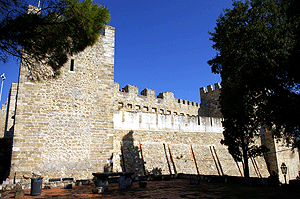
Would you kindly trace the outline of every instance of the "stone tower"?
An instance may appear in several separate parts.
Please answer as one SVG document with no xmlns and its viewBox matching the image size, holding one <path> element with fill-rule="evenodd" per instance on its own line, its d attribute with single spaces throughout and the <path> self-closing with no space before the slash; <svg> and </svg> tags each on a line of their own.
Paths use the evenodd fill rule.
<svg viewBox="0 0 300 199">
<path fill-rule="evenodd" d="M 115 31 L 113 27 L 107 26 L 104 33 L 93 47 L 88 47 L 82 52 L 70 58 L 68 62 L 61 68 L 61 75 L 56 78 L 44 80 L 43 82 L 36 82 L 29 79 L 29 72 L 25 64 L 21 64 L 17 94 L 13 130 L 13 143 L 11 169 L 10 178 L 21 179 L 24 174 L 30 175 L 33 173 L 42 174 L 46 180 L 49 176 L 54 177 L 71 177 L 82 179 L 91 178 L 92 172 L 102 172 L 112 155 L 114 130 L 113 129 L 114 78 L 114 40 Z"/>
<path fill-rule="evenodd" d="M 214 117 L 222 118 L 223 117 L 220 110 L 219 103 L 219 98 L 221 90 L 221 86 L 220 83 L 215 83 L 215 90 L 213 90 L 213 86 L 211 85 L 207 86 L 207 90 L 205 87 L 200 88 L 201 107 L 199 111 L 199 115 L 201 116 Z"/>
</svg>

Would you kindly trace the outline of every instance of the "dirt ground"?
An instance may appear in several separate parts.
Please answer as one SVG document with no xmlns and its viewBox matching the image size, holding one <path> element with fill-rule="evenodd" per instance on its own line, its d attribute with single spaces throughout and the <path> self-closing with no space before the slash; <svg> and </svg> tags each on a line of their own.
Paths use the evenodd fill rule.
<svg viewBox="0 0 300 199">
<path fill-rule="evenodd" d="M 257 199 L 264 198 L 273 198 L 300 199 L 300 190 L 292 190 L 287 187 L 249 187 L 236 184 L 230 184 L 202 181 L 201 180 L 199 185 L 191 185 L 189 179 L 172 179 L 168 181 L 147 181 L 147 187 L 143 188 L 139 187 L 139 182 L 133 182 L 133 186 L 126 190 L 119 190 L 118 183 L 109 183 L 109 188 L 102 194 L 93 194 L 92 191 L 95 185 L 85 185 L 73 186 L 72 189 L 64 189 L 63 187 L 59 187 L 50 189 L 43 189 L 41 196 L 30 196 L 30 190 L 24 190 L 25 195 L 22 199 L 36 198 L 34 199 L 51 198 L 114 198 L 118 199 L 139 198 L 155 198 L 159 199 L 196 198 L 208 199 L 225 198 L 247 198 L 251 199 L 253 198 Z M 2 198 L 15 198 L 14 193 L 10 192 L 2 193 Z"/>
</svg>

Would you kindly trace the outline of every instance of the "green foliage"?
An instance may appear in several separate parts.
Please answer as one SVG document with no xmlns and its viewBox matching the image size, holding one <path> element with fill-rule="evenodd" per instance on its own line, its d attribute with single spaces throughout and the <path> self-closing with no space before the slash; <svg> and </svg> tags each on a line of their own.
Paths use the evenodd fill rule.
<svg viewBox="0 0 300 199">
<path fill-rule="evenodd" d="M 7 59 L 7 54 L 20 57 L 29 64 L 42 62 L 50 66 L 56 72 L 62 65 L 67 62 L 69 56 L 84 50 L 88 46 L 95 44 L 102 31 L 104 30 L 105 26 L 110 20 L 110 15 L 108 10 L 105 6 L 94 4 L 92 0 L 85 0 L 81 2 L 77 0 L 49 0 L 44 4 L 44 8 L 36 13 L 27 13 L 24 6 L 12 6 L 7 13 L 2 15 L 2 19 L 0 23 L 1 40 L 0 45 L 0 57 L 3 62 Z M 8 13 L 14 13 L 12 16 Z"/>
<path fill-rule="evenodd" d="M 59 76 L 60 76 L 61 72 L 58 70 L 56 71 L 55 72 L 53 76 L 55 77 L 53 78 L 55 78 Z"/>
<path fill-rule="evenodd" d="M 236 160 L 244 159 L 245 167 L 247 167 L 248 154 L 252 155 L 259 154 L 265 150 L 265 147 L 255 147 L 253 140 L 258 137 L 260 128 L 265 125 L 274 130 L 274 134 L 278 136 L 284 135 L 288 140 L 292 136 L 299 137 L 299 124 L 296 119 L 300 111 L 299 100 L 300 67 L 298 67 L 299 59 L 299 11 L 299 2 L 286 0 L 285 1 L 275 0 L 248 0 L 246 1 L 234 1 L 233 5 L 233 9 L 225 9 L 223 14 L 218 18 L 214 33 L 210 33 L 211 39 L 214 43 L 213 48 L 218 51 L 217 55 L 207 63 L 212 66 L 212 72 L 220 74 L 222 79 L 222 91 L 220 97 L 220 101 L 221 111 L 224 117 L 224 139 L 222 143 L 228 146 L 229 151 Z M 298 9 L 294 10 L 297 3 Z"/>
</svg>

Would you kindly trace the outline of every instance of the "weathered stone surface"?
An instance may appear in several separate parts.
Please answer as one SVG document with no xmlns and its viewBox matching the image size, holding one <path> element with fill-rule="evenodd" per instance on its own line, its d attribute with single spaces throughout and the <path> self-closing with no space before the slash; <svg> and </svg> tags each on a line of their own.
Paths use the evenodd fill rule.
<svg viewBox="0 0 300 199">
<path fill-rule="evenodd" d="M 25 66 L 21 64 L 20 76 L 18 90 L 17 100 L 16 102 L 17 106 L 14 123 L 14 142 L 12 156 L 12 166 L 11 171 L 17 174 L 16 178 L 20 178 L 25 173 L 42 173 L 45 179 L 59 177 L 72 177 L 81 179 L 91 178 L 93 172 L 102 172 L 106 163 L 111 156 L 113 143 L 110 138 L 113 133 L 113 102 L 114 82 L 113 78 L 114 70 L 113 64 L 114 60 L 114 28 L 107 27 L 105 33 L 93 47 L 89 47 L 83 52 L 73 56 L 74 62 L 74 71 L 70 71 L 69 62 L 61 70 L 61 75 L 55 79 L 49 79 L 42 82 L 33 82 L 26 78 L 28 72 Z"/>
<path fill-rule="evenodd" d="M 6 118 L 6 106 L 2 106 L 2 109 L 0 111 L 0 138 L 4 137 L 5 122 Z"/>
<path fill-rule="evenodd" d="M 221 88 L 220 83 L 216 83 L 215 86 L 215 90 L 213 90 L 213 86 L 211 85 L 207 86 L 207 89 L 203 87 L 201 88 L 200 89 L 201 105 L 201 109 L 199 109 L 199 115 L 201 116 L 216 117 L 221 118 L 223 117 L 220 111 L 219 106 L 219 98 L 221 90 Z"/>
<path fill-rule="evenodd" d="M 97 187 L 92 189 L 93 194 L 102 194 L 104 192 L 104 188 L 102 187 Z"/>
</svg>

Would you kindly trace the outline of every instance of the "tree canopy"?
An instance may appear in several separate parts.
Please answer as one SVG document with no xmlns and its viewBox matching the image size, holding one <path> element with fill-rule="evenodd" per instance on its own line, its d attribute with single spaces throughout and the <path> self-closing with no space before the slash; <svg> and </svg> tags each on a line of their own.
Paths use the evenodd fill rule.
<svg viewBox="0 0 300 199">
<path fill-rule="evenodd" d="M 300 110 L 300 101 L 299 88 L 300 84 L 299 49 L 299 3 L 295 0 L 255 0 L 247 1 L 234 1 L 232 9 L 225 9 L 218 19 L 214 32 L 210 33 L 211 39 L 214 43 L 213 48 L 217 50 L 217 55 L 207 62 L 212 68 L 212 72 L 220 74 L 222 79 L 222 91 L 220 97 L 220 103 L 221 111 L 224 117 L 224 139 L 222 143 L 228 146 L 229 151 L 237 161 L 244 160 L 245 177 L 249 176 L 248 163 L 248 157 L 265 151 L 265 147 L 254 145 L 254 138 L 260 135 L 260 127 L 267 126 L 277 137 L 284 136 L 288 142 L 291 137 L 299 138 L 299 123 L 297 120 Z"/>
<path fill-rule="evenodd" d="M 0 47 L 0 60 L 5 62 L 8 58 L 12 56 L 20 58 L 30 66 L 35 65 L 32 63 L 42 63 L 51 67 L 54 72 L 59 70 L 62 65 L 67 62 L 69 56 L 84 50 L 88 46 L 95 44 L 102 31 L 104 30 L 105 26 L 110 20 L 109 10 L 105 6 L 94 4 L 92 0 L 85 0 L 81 2 L 77 0 L 53 0 L 43 1 L 41 8 L 37 8 L 34 12 L 28 12 L 28 5 L 22 0 L 0 0 L 1 9 L 0 10 L 0 30 L 1 34 Z M 39 77 L 33 75 L 33 79 L 39 79 Z"/>
</svg>

